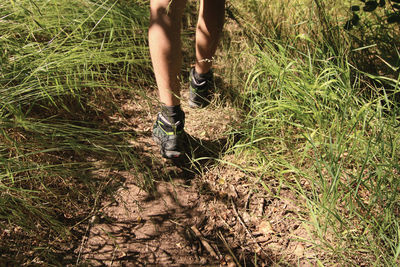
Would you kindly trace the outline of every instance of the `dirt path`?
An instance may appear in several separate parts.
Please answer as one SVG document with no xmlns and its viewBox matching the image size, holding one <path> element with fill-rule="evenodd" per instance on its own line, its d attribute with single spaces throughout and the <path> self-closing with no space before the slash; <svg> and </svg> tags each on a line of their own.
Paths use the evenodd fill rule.
<svg viewBox="0 0 400 267">
<path fill-rule="evenodd" d="M 237 265 L 250 266 L 290 265 L 297 260 L 303 260 L 305 264 L 312 255 L 305 256 L 305 247 L 299 242 L 292 240 L 294 236 L 304 236 L 305 232 L 296 218 L 298 211 L 295 204 L 295 197 L 283 188 L 278 196 L 268 195 L 259 183 L 253 181 L 242 172 L 228 165 L 219 164 L 209 159 L 204 159 L 195 164 L 177 165 L 163 159 L 159 156 L 158 148 L 151 139 L 151 129 L 157 108 L 156 95 L 153 91 L 151 98 L 126 99 L 122 107 L 128 125 L 132 126 L 137 135 L 132 144 L 141 148 L 140 163 L 150 173 L 145 173 L 149 190 L 143 190 L 138 182 L 138 178 L 127 172 L 119 172 L 124 178 L 124 183 L 117 192 L 113 201 L 102 202 L 101 213 L 90 222 L 87 233 L 77 251 L 79 255 L 79 262 L 97 266 L 142 266 L 146 265 L 185 266 L 201 265 L 214 266 L 233 266 Z M 235 111 L 227 106 L 212 106 L 202 110 L 191 110 L 184 103 L 183 108 L 186 113 L 186 130 L 195 140 L 194 158 L 211 158 L 223 159 L 221 155 L 227 142 L 225 132 L 237 118 Z"/>
</svg>

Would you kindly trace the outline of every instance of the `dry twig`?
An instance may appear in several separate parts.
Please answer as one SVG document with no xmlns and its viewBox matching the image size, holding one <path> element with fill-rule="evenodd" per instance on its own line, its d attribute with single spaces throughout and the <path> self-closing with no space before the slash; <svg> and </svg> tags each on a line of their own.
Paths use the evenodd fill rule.
<svg viewBox="0 0 400 267">
<path fill-rule="evenodd" d="M 225 246 L 229 252 L 235 262 L 237 266 L 241 267 L 241 265 L 239 261 L 237 259 L 235 255 L 229 245 L 220 231 L 218 233 L 219 238 L 220 238 L 223 242 Z"/>
<path fill-rule="evenodd" d="M 232 207 L 234 211 L 237 218 L 244 228 L 249 236 L 253 239 L 254 242 L 257 246 L 261 253 L 262 252 L 269 260 L 270 258 L 269 256 L 260 245 L 259 243 L 250 231 L 247 226 L 244 222 L 240 216 L 238 212 L 235 204 L 233 200 L 231 198 L 231 201 Z"/>
<path fill-rule="evenodd" d="M 216 253 L 214 249 L 212 247 L 206 240 L 199 230 L 194 226 L 192 226 L 191 229 L 199 240 L 200 240 L 202 244 L 205 248 L 210 254 L 212 256 L 215 258 L 219 259 L 220 258 Z"/>
</svg>

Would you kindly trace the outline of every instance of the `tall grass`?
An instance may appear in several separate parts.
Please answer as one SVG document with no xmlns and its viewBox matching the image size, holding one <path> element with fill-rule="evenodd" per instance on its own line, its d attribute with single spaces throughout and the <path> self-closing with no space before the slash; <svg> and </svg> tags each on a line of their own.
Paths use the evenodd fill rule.
<svg viewBox="0 0 400 267">
<path fill-rule="evenodd" d="M 46 259 L 50 263 L 58 242 L 70 240 L 80 229 L 79 224 L 95 213 L 98 197 L 119 183 L 114 171 L 123 169 L 133 172 L 147 172 L 138 167 L 136 150 L 127 141 L 133 138 L 133 133 L 120 131 L 117 126 L 111 124 L 107 117 L 118 112 L 118 103 L 113 103 L 113 94 L 129 94 L 132 89 L 127 83 L 134 84 L 136 91 L 149 82 L 149 60 L 145 39 L 147 8 L 142 1 L 114 1 L 106 0 L 40 1 L 23 0 L 19 1 L 3 1 L 0 5 L 0 131 L 0 229 L 3 236 L 0 247 L 4 256 L 21 263 L 21 258 L 29 263 L 29 258 Z M 15 259 L 11 258 L 18 250 L 23 252 Z M 23 253 L 34 251 L 32 258 Z M 29 242 L 26 238 L 32 237 L 35 242 Z M 54 244 L 49 246 L 49 240 L 53 240 Z"/>
<path fill-rule="evenodd" d="M 307 241 L 317 250 L 324 251 L 317 257 L 320 262 L 327 264 L 397 266 L 399 262 L 400 247 L 399 210 L 399 152 L 400 138 L 397 133 L 399 125 L 398 82 L 390 73 L 382 73 L 379 77 L 366 71 L 373 69 L 362 65 L 367 60 L 362 60 L 352 52 L 352 36 L 342 30 L 342 22 L 346 16 L 346 6 L 342 7 L 343 3 L 325 2 L 324 13 L 318 13 L 318 1 L 250 1 L 235 7 L 234 11 L 245 30 L 254 29 L 254 48 L 249 50 L 247 56 L 256 62 L 248 76 L 242 96 L 247 115 L 239 132 L 244 137 L 232 150 L 247 159 L 244 167 L 267 184 L 268 180 L 263 181 L 261 177 L 274 177 L 297 193 L 305 206 L 304 222 L 313 232 L 315 239 Z M 373 57 L 376 53 L 364 54 Z M 392 83 L 382 83 L 383 79 Z"/>
<path fill-rule="evenodd" d="M 232 1 L 228 4 L 228 17 L 232 19 L 225 33 L 225 41 L 217 62 L 218 70 L 234 104 L 244 112 L 243 124 L 231 133 L 239 133 L 242 139 L 229 150 L 247 161 L 241 167 L 259 178 L 264 185 L 270 182 L 264 177 L 272 177 L 296 193 L 302 206 L 302 221 L 312 231 L 313 240 L 307 240 L 319 254 L 315 260 L 327 265 L 398 265 L 400 250 L 399 209 L 399 152 L 400 138 L 398 134 L 398 73 L 387 65 L 395 66 L 396 55 L 391 54 L 388 60 L 382 61 L 396 43 L 398 27 L 378 27 L 377 39 L 369 26 L 377 23 L 373 15 L 365 15 L 358 31 L 344 33 L 343 26 L 348 17 L 349 2 L 307 0 L 283 1 Z M 0 186 L 0 251 L 7 261 L 31 263 L 33 259 L 56 264 L 66 255 L 74 252 L 73 242 L 82 230 L 81 224 L 96 213 L 99 199 L 119 185 L 118 170 L 128 170 L 141 179 L 143 186 L 151 184 L 151 173 L 139 163 L 137 148 L 128 145 L 133 136 L 106 118 L 119 112 L 119 104 L 113 98 L 114 94 L 142 93 L 142 87 L 152 85 L 146 41 L 148 6 L 147 1 L 103 0 L 42 1 L 20 0 L 0 4 Z M 18 251 L 22 251 L 17 258 L 12 257 Z"/>
</svg>

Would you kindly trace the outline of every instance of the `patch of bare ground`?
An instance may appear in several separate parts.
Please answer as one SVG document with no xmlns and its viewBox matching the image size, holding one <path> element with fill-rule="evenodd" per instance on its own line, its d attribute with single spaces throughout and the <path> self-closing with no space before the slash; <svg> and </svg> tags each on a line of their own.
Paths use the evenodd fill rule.
<svg viewBox="0 0 400 267">
<path fill-rule="evenodd" d="M 232 247 L 238 248 L 242 255 L 256 254 L 258 264 L 285 266 L 299 265 L 304 266 L 314 266 L 316 257 L 315 252 L 307 240 L 312 240 L 308 230 L 302 222 L 304 215 L 300 207 L 302 203 L 295 194 L 289 188 L 281 187 L 277 193 L 278 181 L 270 181 L 268 185 L 270 189 L 269 193 L 258 181 L 239 170 L 228 166 L 218 166 L 201 178 L 203 185 L 208 190 L 204 190 L 210 198 L 206 204 L 208 208 L 207 216 L 212 225 L 210 229 L 225 229 L 226 239 Z"/>
<path fill-rule="evenodd" d="M 75 249 L 78 263 L 96 266 L 140 266 L 149 265 L 182 266 L 204 265 L 209 266 L 263 266 L 300 264 L 304 266 L 313 265 L 313 255 L 308 251 L 308 247 L 301 239 L 311 240 L 299 219 L 301 212 L 297 205 L 298 201 L 292 192 L 284 189 L 269 195 L 261 186 L 245 173 L 227 165 L 217 164 L 216 159 L 221 159 L 227 142 L 226 130 L 238 120 L 238 114 L 228 106 L 217 106 L 213 104 L 205 109 L 193 110 L 182 104 L 186 114 L 186 131 L 191 137 L 191 147 L 187 161 L 178 163 L 165 160 L 159 155 L 159 150 L 151 138 L 151 132 L 157 106 L 157 96 L 153 91 L 146 96 L 123 99 L 121 106 L 123 116 L 115 116 L 111 119 L 123 126 L 123 130 L 135 132 L 135 137 L 131 145 L 137 147 L 139 164 L 144 173 L 138 177 L 135 172 L 119 171 L 124 181 L 112 200 L 104 200 L 98 213 L 88 222 L 86 234 L 82 238 L 82 244 Z"/>
</svg>

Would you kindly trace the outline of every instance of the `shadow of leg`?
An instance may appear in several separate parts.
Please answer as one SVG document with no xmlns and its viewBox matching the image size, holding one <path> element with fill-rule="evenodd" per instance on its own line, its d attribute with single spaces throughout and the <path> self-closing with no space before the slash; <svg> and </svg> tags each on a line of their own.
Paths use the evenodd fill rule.
<svg viewBox="0 0 400 267">
<path fill-rule="evenodd" d="M 226 138 L 214 140 L 203 140 L 192 136 L 188 134 L 185 143 L 185 156 L 178 159 L 172 160 L 173 164 L 178 167 L 191 173 L 188 177 L 191 177 L 196 174 L 199 174 L 204 167 L 210 165 L 226 150 L 227 144 L 227 140 Z"/>
</svg>

